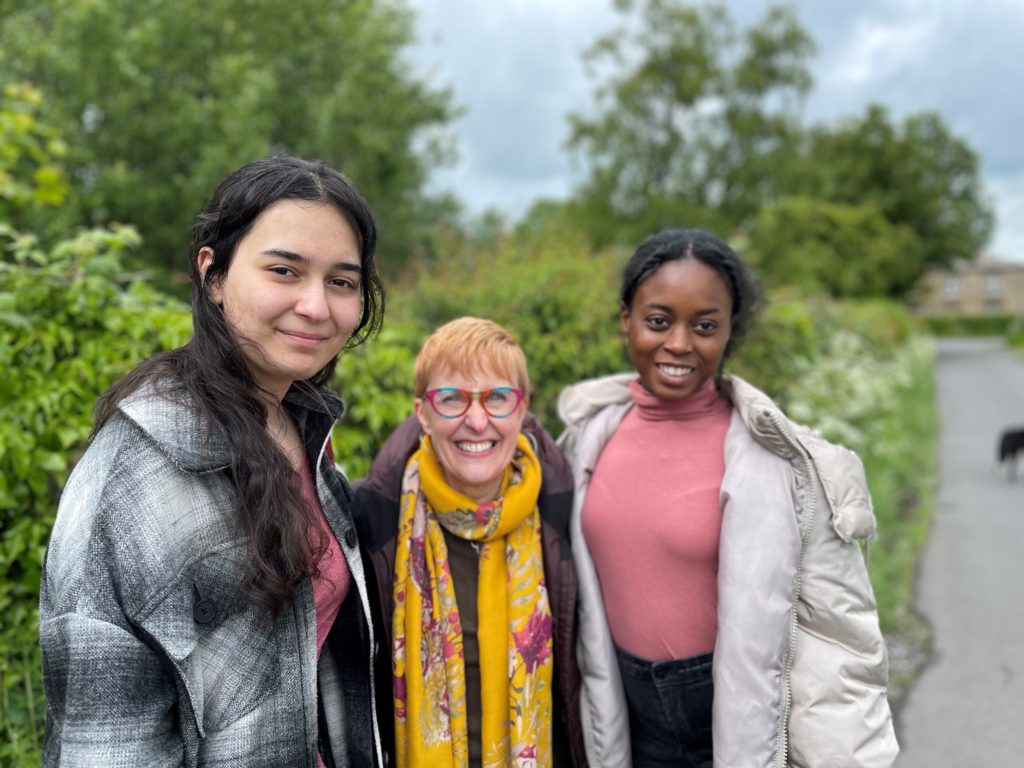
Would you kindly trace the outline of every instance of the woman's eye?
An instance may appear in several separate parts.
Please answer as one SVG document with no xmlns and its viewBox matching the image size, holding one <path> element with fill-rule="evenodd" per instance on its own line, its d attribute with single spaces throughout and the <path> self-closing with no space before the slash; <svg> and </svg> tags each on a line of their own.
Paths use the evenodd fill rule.
<svg viewBox="0 0 1024 768">
<path fill-rule="evenodd" d="M 330 281 L 330 284 L 336 287 L 346 289 L 353 289 L 357 287 L 355 282 L 348 278 L 335 278 Z"/>
<path fill-rule="evenodd" d="M 282 266 L 274 266 L 269 269 L 269 271 L 276 275 L 283 276 L 290 276 L 294 274 L 294 271 L 290 267 Z"/>
<path fill-rule="evenodd" d="M 713 332 L 718 329 L 718 325 L 712 321 L 701 321 L 696 324 L 697 330 L 702 332 L 709 333 Z"/>
<path fill-rule="evenodd" d="M 647 323 L 651 326 L 655 328 L 660 329 L 664 328 L 668 326 L 668 321 L 666 318 L 659 316 L 655 316 L 647 319 Z"/>
</svg>

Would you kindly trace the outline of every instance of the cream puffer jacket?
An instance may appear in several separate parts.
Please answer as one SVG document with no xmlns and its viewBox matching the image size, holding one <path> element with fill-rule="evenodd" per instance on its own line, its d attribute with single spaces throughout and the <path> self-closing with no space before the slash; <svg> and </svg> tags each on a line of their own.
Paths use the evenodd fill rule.
<svg viewBox="0 0 1024 768">
<path fill-rule="evenodd" d="M 884 768 L 892 765 L 898 751 L 887 696 L 888 660 L 869 579 L 858 541 L 874 537 L 875 520 L 861 462 L 850 450 L 829 443 L 788 420 L 770 398 L 737 377 L 723 377 L 721 390 L 734 406 L 725 444 L 725 471 L 720 496 L 723 512 L 718 573 L 718 630 L 713 663 L 714 690 L 713 725 L 714 768 Z M 627 384 L 637 376 L 633 373 L 582 382 L 564 390 L 559 399 L 559 414 L 568 429 L 558 440 L 573 466 L 575 493 L 571 532 L 579 582 L 580 624 L 578 657 L 583 677 L 581 705 L 587 755 L 591 767 L 630 768 L 628 713 L 595 567 L 583 537 L 580 514 L 594 467 L 605 444 L 633 404 Z"/>
</svg>

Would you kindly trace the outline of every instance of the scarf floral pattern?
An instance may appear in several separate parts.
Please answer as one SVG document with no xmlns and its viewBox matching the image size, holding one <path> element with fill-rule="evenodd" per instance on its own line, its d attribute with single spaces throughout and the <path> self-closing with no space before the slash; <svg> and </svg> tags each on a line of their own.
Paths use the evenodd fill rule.
<svg viewBox="0 0 1024 768">
<path fill-rule="evenodd" d="M 552 680 L 552 619 L 543 573 L 540 520 L 537 504 L 541 480 L 541 467 L 527 439 L 520 434 L 511 464 L 504 472 L 498 499 L 480 505 L 449 487 L 428 436 L 408 461 L 403 480 L 395 570 L 392 650 L 397 758 L 399 768 L 467 766 L 466 688 L 462 631 L 442 527 L 458 537 L 481 542 L 478 599 L 483 755 L 484 768 L 538 768 L 551 766 Z"/>
</svg>

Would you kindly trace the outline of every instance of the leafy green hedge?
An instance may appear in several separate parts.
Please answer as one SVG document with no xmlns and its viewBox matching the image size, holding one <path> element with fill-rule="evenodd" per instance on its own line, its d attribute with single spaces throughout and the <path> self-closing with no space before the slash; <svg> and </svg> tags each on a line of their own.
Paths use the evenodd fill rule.
<svg viewBox="0 0 1024 768">
<path fill-rule="evenodd" d="M 352 480 L 366 475 L 375 454 L 391 432 L 410 413 L 414 357 L 422 340 L 416 327 L 389 319 L 381 335 L 342 355 L 332 385 L 346 402 L 346 411 L 339 427 L 335 429 L 332 438 L 336 462 Z"/>
<path fill-rule="evenodd" d="M 1016 329 L 1012 330 L 1007 334 L 1006 339 L 1008 346 L 1015 349 L 1024 349 L 1024 321 Z"/>
<path fill-rule="evenodd" d="M 0 437 L 0 715 L 0 764 L 39 764 L 44 705 L 39 672 L 38 635 L 38 596 L 41 566 L 59 495 L 71 468 L 83 448 L 91 426 L 91 411 L 98 396 L 138 361 L 155 350 L 183 344 L 192 327 L 185 307 L 164 297 L 140 281 L 127 281 L 122 264 L 123 253 L 139 241 L 132 229 L 92 230 L 44 251 L 35 240 L 0 225 L 0 243 L 4 251 L 0 266 Z"/>
<path fill-rule="evenodd" d="M 619 273 L 626 257 L 617 251 L 594 252 L 583 242 L 564 235 L 556 238 L 539 235 L 517 239 L 503 238 L 487 249 L 468 243 L 453 248 L 441 267 L 429 265 L 412 272 L 406 281 L 396 287 L 390 304 L 396 314 L 420 330 L 419 342 L 438 325 L 462 315 L 488 317 L 509 329 L 526 352 L 533 389 L 531 408 L 552 433 L 559 430 L 555 401 L 564 384 L 622 369 L 628 364 L 620 338 L 617 299 Z"/>
<path fill-rule="evenodd" d="M 1012 314 L 993 314 L 980 316 L 944 316 L 928 317 L 925 321 L 929 330 L 936 336 L 1003 336 L 1024 331 L 1024 317 L 1016 316 Z"/>
</svg>

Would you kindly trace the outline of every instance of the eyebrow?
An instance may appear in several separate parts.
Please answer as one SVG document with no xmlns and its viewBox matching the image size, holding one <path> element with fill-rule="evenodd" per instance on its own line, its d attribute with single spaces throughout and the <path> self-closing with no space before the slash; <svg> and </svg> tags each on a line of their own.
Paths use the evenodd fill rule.
<svg viewBox="0 0 1024 768">
<path fill-rule="evenodd" d="M 645 305 L 648 309 L 658 310 L 670 314 L 674 312 L 673 308 L 656 302 L 652 302 Z M 716 307 L 709 307 L 698 310 L 695 314 L 701 316 L 723 313 L 723 309 Z"/>
<path fill-rule="evenodd" d="M 307 266 L 311 264 L 311 259 L 304 255 L 284 249 L 273 248 L 262 251 L 263 255 L 278 257 L 294 263 L 299 263 Z M 362 274 L 362 269 L 361 264 L 345 261 L 341 261 L 333 264 L 331 268 L 335 270 L 352 271 Z"/>
</svg>

